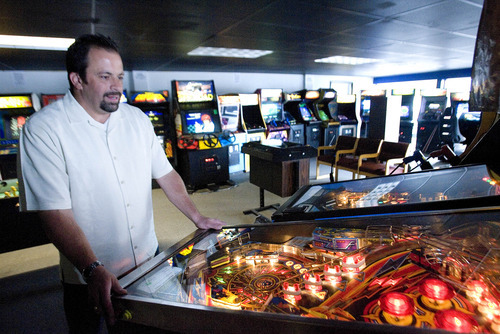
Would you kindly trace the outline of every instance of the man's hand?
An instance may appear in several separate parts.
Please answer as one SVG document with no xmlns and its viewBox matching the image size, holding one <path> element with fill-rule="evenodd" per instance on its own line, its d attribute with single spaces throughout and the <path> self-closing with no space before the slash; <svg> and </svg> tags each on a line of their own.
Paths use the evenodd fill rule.
<svg viewBox="0 0 500 334">
<path fill-rule="evenodd" d="M 210 218 L 202 216 L 199 220 L 195 222 L 195 225 L 200 229 L 210 229 L 210 228 L 218 230 L 222 228 L 222 227 L 226 225 L 226 223 L 220 220 L 214 218 Z"/>
<path fill-rule="evenodd" d="M 127 291 L 121 287 L 116 277 L 102 266 L 98 266 L 93 272 L 92 276 L 89 280 L 88 284 L 89 298 L 89 302 L 96 312 L 101 312 L 104 314 L 106 321 L 109 325 L 113 325 L 116 320 L 111 300 L 111 294 L 123 295 L 128 293 Z"/>
</svg>

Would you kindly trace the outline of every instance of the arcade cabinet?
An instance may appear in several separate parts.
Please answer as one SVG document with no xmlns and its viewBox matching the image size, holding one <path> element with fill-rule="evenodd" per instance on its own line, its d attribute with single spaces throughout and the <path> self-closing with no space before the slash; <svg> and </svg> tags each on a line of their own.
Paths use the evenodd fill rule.
<svg viewBox="0 0 500 334">
<path fill-rule="evenodd" d="M 446 108 L 441 118 L 440 131 L 441 145 L 448 145 L 455 152 L 455 144 L 464 142 L 465 138 L 461 135 L 459 127 L 459 119 L 463 114 L 468 112 L 469 108 L 469 93 L 461 93 L 455 92 L 450 94 L 450 98 L 451 106 Z"/>
<path fill-rule="evenodd" d="M 255 93 L 251 94 L 239 94 L 241 106 L 241 123 L 243 129 L 247 135 L 246 142 L 261 142 L 265 140 L 266 136 L 266 132 L 267 128 L 261 113 L 259 102 L 259 98 L 258 94 Z M 250 169 L 250 165 L 249 156 L 245 154 L 245 170 L 247 173 Z"/>
<path fill-rule="evenodd" d="M 200 188 L 218 189 L 220 185 L 228 183 L 229 179 L 228 146 L 222 146 L 218 136 L 223 132 L 219 115 L 214 83 L 213 81 L 182 81 L 172 80 L 173 104 L 177 136 L 178 149 L 177 169 L 190 192 Z"/>
<path fill-rule="evenodd" d="M 173 117 L 169 111 L 168 90 L 152 92 L 147 91 L 133 92 L 128 100 L 130 104 L 142 110 L 150 119 L 153 125 L 155 133 L 167 156 L 171 164 L 175 166 L 176 164 L 173 147 L 173 143 L 175 142 Z"/>
<path fill-rule="evenodd" d="M 413 122 L 413 106 L 415 93 L 415 89 L 405 90 L 398 89 L 394 89 L 390 92 L 392 96 L 401 96 L 400 122 L 399 129 L 399 142 L 411 143 L 414 123 Z"/>
<path fill-rule="evenodd" d="M 14 179 L 17 178 L 16 164 L 19 140 L 21 129 L 29 116 L 35 112 L 35 108 L 39 102 L 38 97 L 34 94 L 19 94 L 15 95 L 0 95 L 0 180 Z"/>
<path fill-rule="evenodd" d="M 462 142 L 467 146 L 472 143 L 478 132 L 481 124 L 481 111 L 467 111 L 462 113 L 459 117 L 458 121 L 460 132 L 466 139 Z"/>
<path fill-rule="evenodd" d="M 226 95 L 218 95 L 219 108 L 219 112 L 221 119 L 221 123 L 223 134 L 227 134 L 220 139 L 227 141 L 229 160 L 229 173 L 239 172 L 245 170 L 244 156 L 241 152 L 241 147 L 247 140 L 247 135 L 243 130 L 241 126 L 241 106 L 239 94 L 228 94 Z"/>
<path fill-rule="evenodd" d="M 378 139 L 384 139 L 385 135 L 385 128 L 387 112 L 387 99 L 385 90 L 366 90 L 361 92 L 361 108 L 360 112 L 361 124 L 361 128 L 360 137 Z"/>
<path fill-rule="evenodd" d="M 0 253 L 8 252 L 49 243 L 49 241 L 44 233 L 40 219 L 37 213 L 33 212 L 19 212 L 19 188 L 17 170 L 17 157 L 20 132 L 27 119 L 36 111 L 40 108 L 40 102 L 38 98 L 35 94 L 17 94 L 15 95 L 0 95 L 0 212 L 2 216 L 2 224 L 0 224 Z"/>
<path fill-rule="evenodd" d="M 440 149 L 441 147 L 440 129 L 441 119 L 446 107 L 447 101 L 447 92 L 443 89 L 432 90 L 427 92 L 423 91 L 421 95 L 422 99 L 421 107 L 418 119 L 417 137 L 416 148 L 424 153 L 428 153 Z"/>
<path fill-rule="evenodd" d="M 313 111 L 316 117 L 322 121 L 322 133 L 320 146 L 329 146 L 334 145 L 339 134 L 339 128 L 340 124 L 338 120 L 337 96 L 337 92 L 333 89 L 319 89 L 319 98 L 313 102 Z"/>
<path fill-rule="evenodd" d="M 290 129 L 288 139 L 289 143 L 290 142 L 296 143 L 304 145 L 305 143 L 305 125 L 299 122 L 292 116 L 288 110 L 284 106 L 284 117 L 289 125 L 290 125 Z M 291 93 L 287 93 L 285 96 L 285 103 L 291 100 L 300 100 L 300 94 Z"/>
<path fill-rule="evenodd" d="M 313 107 L 312 103 L 319 98 L 319 92 L 311 90 L 300 90 L 302 91 L 295 92 L 300 98 L 292 100 L 288 100 L 284 105 L 285 110 L 289 112 L 297 121 L 304 124 L 305 128 L 305 144 L 317 148 L 321 142 L 321 120 L 317 119 L 312 110 Z"/>
<path fill-rule="evenodd" d="M 337 115 L 332 115 L 334 119 L 338 120 L 340 124 L 339 129 L 339 135 L 346 136 L 351 136 L 356 137 L 357 133 L 358 121 L 356 117 L 356 95 L 352 94 L 348 95 L 337 95 Z"/>
<path fill-rule="evenodd" d="M 281 141 L 288 141 L 288 131 L 290 130 L 290 126 L 284 117 L 283 108 L 283 89 L 258 89 L 254 92 L 259 95 L 260 107 L 264 121 L 266 124 L 267 130 L 266 139 L 275 139 Z"/>
</svg>

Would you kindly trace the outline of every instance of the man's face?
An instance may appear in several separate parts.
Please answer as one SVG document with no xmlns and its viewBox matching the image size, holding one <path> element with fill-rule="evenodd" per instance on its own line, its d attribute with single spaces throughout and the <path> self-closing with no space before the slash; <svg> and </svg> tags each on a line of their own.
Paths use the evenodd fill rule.
<svg viewBox="0 0 500 334">
<path fill-rule="evenodd" d="M 90 48 L 88 56 L 88 66 L 86 70 L 86 82 L 81 81 L 81 86 L 77 88 L 80 98 L 76 98 L 88 113 L 101 115 L 106 114 L 116 111 L 119 105 L 121 95 L 123 91 L 123 78 L 124 74 L 122 61 L 120 56 L 117 52 L 112 52 L 99 48 Z"/>
</svg>

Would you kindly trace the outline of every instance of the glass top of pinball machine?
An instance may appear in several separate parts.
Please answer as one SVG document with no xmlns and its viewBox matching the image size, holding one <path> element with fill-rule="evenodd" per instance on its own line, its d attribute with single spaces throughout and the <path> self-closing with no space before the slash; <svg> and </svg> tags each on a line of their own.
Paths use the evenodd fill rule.
<svg viewBox="0 0 500 334">
<path fill-rule="evenodd" d="M 439 210 L 456 210 L 472 207 L 497 206 L 500 204 L 500 178 L 485 165 L 469 165 L 442 169 L 346 181 L 305 186 L 298 191 L 272 215 L 272 221 L 284 221 L 326 218 L 337 216 L 341 216 L 418 211 Z"/>
<path fill-rule="evenodd" d="M 463 332 L 498 332 L 500 325 L 500 225 L 497 211 L 437 214 L 435 215 L 421 213 L 411 218 L 391 216 L 384 219 L 376 217 L 348 217 L 331 224 L 315 221 L 263 224 L 226 228 L 220 231 L 205 231 L 184 240 L 119 281 L 131 295 L 146 298 L 152 303 L 174 303 L 228 310 L 232 312 L 252 311 L 256 314 L 271 313 L 304 321 L 308 318 L 331 322 L 333 327 L 338 321 L 360 323 L 369 330 L 378 324 L 409 326 L 416 330 L 434 328 Z"/>
</svg>

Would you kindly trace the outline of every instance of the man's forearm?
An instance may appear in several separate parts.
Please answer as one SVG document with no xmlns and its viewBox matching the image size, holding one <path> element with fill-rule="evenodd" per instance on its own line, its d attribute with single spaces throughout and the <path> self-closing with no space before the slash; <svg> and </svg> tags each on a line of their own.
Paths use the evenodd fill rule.
<svg viewBox="0 0 500 334">
<path fill-rule="evenodd" d="M 74 218 L 72 210 L 52 210 L 48 211 L 40 211 L 39 214 L 43 223 L 43 227 L 48 238 L 65 257 L 80 271 L 87 267 L 90 264 L 97 260 L 96 256 L 91 248 L 90 244 L 82 230 L 77 224 Z"/>
<path fill-rule="evenodd" d="M 201 215 L 192 201 L 187 192 L 184 184 L 181 178 L 177 172 L 173 170 L 161 178 L 157 179 L 158 183 L 168 198 L 182 213 L 196 224 L 201 217 Z"/>
</svg>

